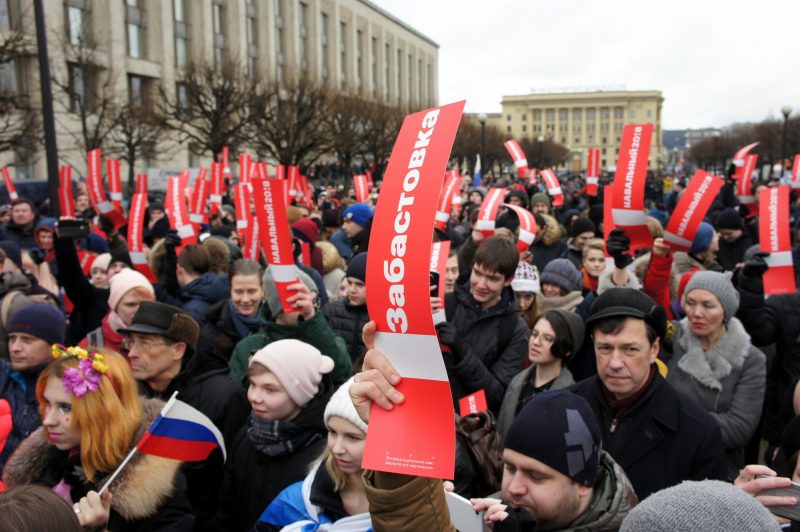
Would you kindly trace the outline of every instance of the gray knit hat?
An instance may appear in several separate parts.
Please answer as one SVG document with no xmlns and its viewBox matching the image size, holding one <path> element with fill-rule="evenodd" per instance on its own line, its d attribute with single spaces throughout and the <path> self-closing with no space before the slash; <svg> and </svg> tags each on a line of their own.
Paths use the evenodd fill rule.
<svg viewBox="0 0 800 532">
<path fill-rule="evenodd" d="M 271 270 L 268 266 L 262 278 L 262 287 L 264 291 L 266 300 L 271 314 L 273 318 L 277 317 L 283 310 L 280 298 L 272 274 Z M 318 293 L 317 287 L 313 280 L 306 273 L 294 266 L 297 276 L 308 288 L 311 292 Z"/>
<path fill-rule="evenodd" d="M 540 282 L 557 285 L 568 293 L 581 289 L 582 285 L 582 277 L 576 266 L 568 259 L 560 258 L 553 260 L 546 265 L 540 276 Z"/>
<path fill-rule="evenodd" d="M 646 531 L 653 532 L 694 531 L 723 531 L 736 530 L 737 532 L 776 531 L 780 529 L 772 515 L 762 504 L 739 488 L 729 483 L 715 480 L 686 481 L 678 485 L 662 490 L 651 495 L 630 511 L 623 521 L 620 532 Z"/>
<path fill-rule="evenodd" d="M 704 289 L 714 294 L 719 300 L 724 309 L 726 323 L 735 315 L 739 307 L 740 297 L 738 292 L 734 287 L 732 283 L 732 272 L 721 273 L 708 271 L 696 272 L 687 284 L 684 294 L 687 295 L 694 289 Z"/>
<path fill-rule="evenodd" d="M 550 200 L 547 194 L 543 192 L 538 192 L 531 196 L 530 204 L 531 208 L 532 206 L 538 203 L 543 203 L 550 207 Z"/>
</svg>

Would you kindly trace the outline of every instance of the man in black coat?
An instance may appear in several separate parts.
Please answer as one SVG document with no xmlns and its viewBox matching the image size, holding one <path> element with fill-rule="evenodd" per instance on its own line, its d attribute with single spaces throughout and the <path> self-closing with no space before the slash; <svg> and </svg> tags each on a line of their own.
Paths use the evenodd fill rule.
<svg viewBox="0 0 800 532">
<path fill-rule="evenodd" d="M 652 493 L 687 480 L 724 479 L 726 472 L 725 454 L 719 427 L 709 413 L 674 390 L 658 373 L 656 363 L 661 338 L 666 334 L 666 316 L 664 310 L 642 291 L 629 288 L 613 288 L 600 295 L 593 304 L 586 324 L 593 338 L 598 374 L 574 385 L 569 389 L 587 400 L 597 416 L 603 432 L 603 447 L 622 467 L 631 481 L 639 498 L 643 499 Z"/>
<path fill-rule="evenodd" d="M 243 388 L 229 377 L 227 370 L 209 358 L 194 357 L 194 352 L 200 332 L 199 325 L 186 313 L 176 307 L 162 303 L 146 301 L 142 303 L 133 318 L 131 325 L 118 331 L 128 337 L 129 347 L 128 359 L 142 395 L 167 400 L 177 391 L 178 399 L 192 406 L 207 416 L 222 433 L 227 448 L 231 448 L 234 437 L 245 422 L 250 410 Z M 222 453 L 217 449 L 205 462 L 183 464 L 183 470 L 189 489 L 189 498 L 197 518 L 196 522 L 210 525 L 216 511 L 224 472 Z"/>
</svg>

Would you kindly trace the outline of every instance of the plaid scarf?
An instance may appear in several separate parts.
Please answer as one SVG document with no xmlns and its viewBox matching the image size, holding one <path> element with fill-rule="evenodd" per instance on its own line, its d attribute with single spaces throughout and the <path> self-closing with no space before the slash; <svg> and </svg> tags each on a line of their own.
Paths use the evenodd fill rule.
<svg viewBox="0 0 800 532">
<path fill-rule="evenodd" d="M 264 454 L 270 457 L 278 457 L 292 454 L 305 448 L 322 437 L 322 434 L 297 425 L 289 421 L 266 420 L 257 417 L 251 412 L 248 422 L 247 435 L 254 447 Z"/>
</svg>

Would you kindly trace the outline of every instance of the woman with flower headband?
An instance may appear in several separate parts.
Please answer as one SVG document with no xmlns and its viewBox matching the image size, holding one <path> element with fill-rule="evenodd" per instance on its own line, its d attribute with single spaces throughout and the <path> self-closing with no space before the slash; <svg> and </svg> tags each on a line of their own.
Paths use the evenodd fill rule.
<svg viewBox="0 0 800 532">
<path fill-rule="evenodd" d="M 5 465 L 4 480 L 9 488 L 20 485 L 37 484 L 46 486 L 73 505 L 82 526 L 105 527 L 115 532 L 122 530 L 192 530 L 194 517 L 187 498 L 185 481 L 179 470 L 181 462 L 154 456 L 136 453 L 103 495 L 97 496 L 107 479 L 120 465 L 160 412 L 164 402 L 153 399 L 146 400 L 139 397 L 135 381 L 126 361 L 121 355 L 111 352 L 103 354 L 53 345 L 54 360 L 41 372 L 36 389 L 43 426 L 24 441 Z"/>
</svg>

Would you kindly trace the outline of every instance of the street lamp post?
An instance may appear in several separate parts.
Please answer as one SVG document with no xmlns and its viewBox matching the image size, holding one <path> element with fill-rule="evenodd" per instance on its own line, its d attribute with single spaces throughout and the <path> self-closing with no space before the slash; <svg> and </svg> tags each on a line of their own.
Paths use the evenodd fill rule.
<svg viewBox="0 0 800 532">
<path fill-rule="evenodd" d="M 484 113 L 480 113 L 477 117 L 481 127 L 481 139 L 480 152 L 481 166 L 482 170 L 486 163 L 485 158 L 485 126 L 488 116 Z"/>
<path fill-rule="evenodd" d="M 46 38 L 46 30 L 42 0 L 34 0 L 33 4 L 36 32 L 39 69 L 43 127 L 47 168 L 47 178 L 49 194 L 51 216 L 60 216 L 58 194 L 59 181 L 58 174 L 58 163 L 57 148 L 50 72 Z"/>
<path fill-rule="evenodd" d="M 712 134 L 714 144 L 713 163 L 712 174 L 716 175 L 717 173 L 716 169 L 718 162 L 718 158 L 719 138 L 721 137 L 721 133 L 719 130 L 715 130 Z"/>
<path fill-rule="evenodd" d="M 541 169 L 543 169 L 545 165 L 544 164 L 544 145 L 545 137 L 541 135 L 539 136 L 538 136 L 537 140 L 539 144 L 539 165 Z"/>
<path fill-rule="evenodd" d="M 788 121 L 790 114 L 791 116 L 792 109 L 790 106 L 786 105 L 781 108 L 784 119 L 782 134 L 781 153 L 781 166 L 780 164 L 781 173 L 780 177 L 783 178 L 785 169 L 785 164 L 787 143 Z"/>
</svg>

